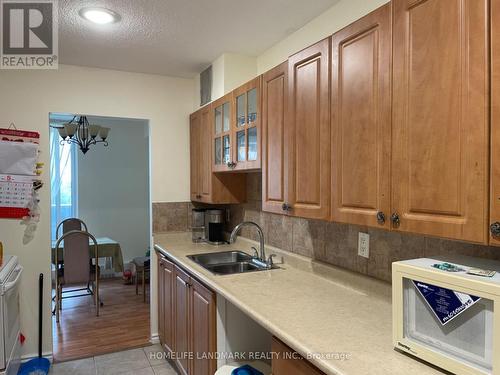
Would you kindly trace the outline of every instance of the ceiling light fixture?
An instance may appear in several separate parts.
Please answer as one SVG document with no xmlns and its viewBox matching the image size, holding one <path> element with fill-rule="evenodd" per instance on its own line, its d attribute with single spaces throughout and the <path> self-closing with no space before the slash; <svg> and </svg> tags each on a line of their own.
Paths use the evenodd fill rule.
<svg viewBox="0 0 500 375">
<path fill-rule="evenodd" d="M 102 25 L 107 24 L 118 22 L 120 19 L 120 15 L 115 12 L 105 8 L 83 8 L 79 11 L 79 15 L 83 18 L 96 24 Z"/>
<path fill-rule="evenodd" d="M 104 146 L 108 146 L 107 138 L 110 128 L 99 126 L 101 125 L 90 124 L 86 116 L 74 116 L 70 122 L 64 124 L 63 126 L 52 125 L 50 126 L 57 129 L 61 138 L 60 144 L 63 145 L 64 143 L 71 144 L 76 144 L 84 154 L 89 150 L 90 146 L 99 143 L 103 143 Z"/>
</svg>

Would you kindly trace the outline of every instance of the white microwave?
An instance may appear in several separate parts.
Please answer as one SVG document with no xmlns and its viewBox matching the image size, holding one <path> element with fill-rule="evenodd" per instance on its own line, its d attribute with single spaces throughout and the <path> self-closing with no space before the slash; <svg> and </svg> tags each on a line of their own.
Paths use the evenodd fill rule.
<svg viewBox="0 0 500 375">
<path fill-rule="evenodd" d="M 393 316 L 393 343 L 395 348 L 456 374 L 479 375 L 500 375 L 500 262 L 464 257 L 448 257 L 446 258 L 425 258 L 396 262 L 392 264 Z M 465 272 L 472 268 L 478 268 L 498 271 L 493 277 L 484 277 L 471 275 Z M 444 262 L 458 266 L 461 271 L 451 272 L 433 267 Z"/>
</svg>

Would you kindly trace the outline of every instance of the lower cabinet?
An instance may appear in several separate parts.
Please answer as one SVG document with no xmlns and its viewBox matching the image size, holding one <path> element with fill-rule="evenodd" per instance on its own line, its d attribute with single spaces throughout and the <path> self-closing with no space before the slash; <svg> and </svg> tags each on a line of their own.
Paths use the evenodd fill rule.
<svg viewBox="0 0 500 375">
<path fill-rule="evenodd" d="M 159 258 L 158 267 L 158 325 L 160 342 L 166 351 L 173 353 L 173 358 L 179 372 L 185 375 L 213 375 L 217 365 L 215 357 L 216 347 L 216 296 L 214 292 L 207 288 L 195 279 L 188 273 L 170 261 L 161 254 L 157 253 Z"/>
<path fill-rule="evenodd" d="M 205 287 L 194 279 L 191 279 L 190 290 L 190 312 L 191 316 L 190 323 L 191 327 L 190 346 L 190 351 L 192 351 L 194 357 L 191 363 L 191 368 L 189 373 L 192 375 L 211 375 L 215 373 L 217 364 L 215 360 L 207 359 L 211 355 L 214 359 L 217 346 L 216 339 L 216 298 L 215 293 Z"/>
<path fill-rule="evenodd" d="M 172 323 L 173 317 L 173 284 L 174 264 L 163 257 L 159 257 L 158 268 L 158 322 L 159 338 L 165 351 L 169 353 L 173 352 L 173 341 L 174 335 Z"/>
<path fill-rule="evenodd" d="M 165 314 L 164 305 L 164 280 L 163 271 L 164 259 L 159 256 L 158 257 L 157 273 L 158 277 L 157 293 L 158 313 L 158 333 L 160 342 L 163 343 L 165 342 L 165 333 L 164 329 L 165 325 L 164 318 Z"/>
<path fill-rule="evenodd" d="M 273 337 L 272 344 L 273 359 L 272 360 L 272 375 L 324 375 L 324 373 L 319 370 L 293 350 L 277 339 Z"/>
<path fill-rule="evenodd" d="M 175 299 L 174 306 L 174 320 L 173 324 L 174 330 L 174 351 L 176 354 L 176 363 L 178 368 L 182 374 L 189 374 L 190 360 L 189 362 L 190 321 L 190 284 L 189 286 L 190 278 L 188 275 L 176 266 L 175 265 L 174 277 L 175 275 L 174 290 Z"/>
</svg>

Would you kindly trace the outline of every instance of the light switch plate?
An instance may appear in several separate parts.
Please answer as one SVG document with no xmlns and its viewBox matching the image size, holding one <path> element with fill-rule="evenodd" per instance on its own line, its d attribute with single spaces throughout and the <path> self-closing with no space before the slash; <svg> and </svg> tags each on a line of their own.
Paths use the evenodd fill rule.
<svg viewBox="0 0 500 375">
<path fill-rule="evenodd" d="M 358 255 L 367 258 L 369 258 L 369 237 L 370 237 L 368 233 L 365 233 L 359 232 L 358 237 Z"/>
</svg>

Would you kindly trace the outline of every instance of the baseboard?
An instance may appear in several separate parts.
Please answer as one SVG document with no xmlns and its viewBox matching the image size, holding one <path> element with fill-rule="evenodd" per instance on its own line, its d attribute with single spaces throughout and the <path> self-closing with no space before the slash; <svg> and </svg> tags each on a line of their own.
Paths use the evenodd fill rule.
<svg viewBox="0 0 500 375">
<path fill-rule="evenodd" d="M 21 356 L 21 362 L 26 362 L 30 360 L 38 357 L 38 353 L 29 353 L 31 354 L 26 354 Z M 53 362 L 53 353 L 51 352 L 42 352 L 42 357 L 49 359 L 50 362 Z"/>
<path fill-rule="evenodd" d="M 157 333 L 155 333 L 151 335 L 150 342 L 153 344 L 159 344 L 160 342 L 159 338 L 159 334 Z"/>
</svg>

